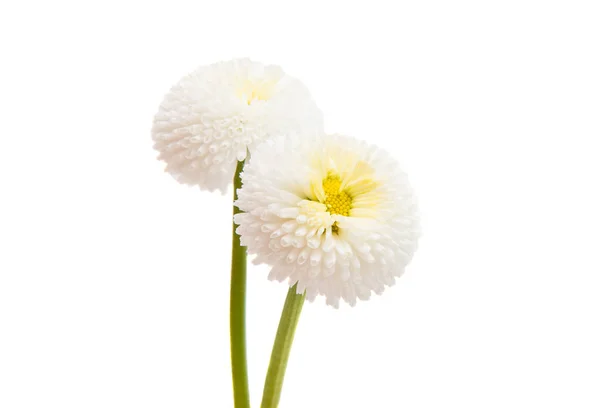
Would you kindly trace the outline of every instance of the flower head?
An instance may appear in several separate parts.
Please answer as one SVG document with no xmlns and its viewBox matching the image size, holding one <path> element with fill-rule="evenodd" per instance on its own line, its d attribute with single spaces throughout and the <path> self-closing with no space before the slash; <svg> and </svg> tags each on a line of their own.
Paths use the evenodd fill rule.
<svg viewBox="0 0 600 408">
<path fill-rule="evenodd" d="M 351 305 L 355 305 L 357 299 L 367 300 L 373 292 L 381 294 L 386 286 L 393 285 L 396 277 L 401 276 L 416 250 L 419 231 L 415 197 L 405 175 L 394 160 L 385 151 L 353 138 L 337 135 L 327 135 L 319 138 L 278 138 L 257 148 L 242 175 L 243 184 L 236 205 L 244 212 L 235 216 L 242 245 L 247 246 L 249 254 L 257 254 L 255 263 L 266 263 L 272 266 L 269 278 L 283 281 L 287 279 L 290 286 L 297 284 L 297 293 L 306 292 L 307 298 L 312 301 L 318 295 L 325 295 L 327 304 L 338 307 L 340 297 Z"/>
<path fill-rule="evenodd" d="M 203 66 L 180 80 L 165 97 L 154 119 L 152 135 L 160 160 L 167 162 L 166 170 L 181 183 L 198 186 L 203 189 L 225 192 L 233 177 L 237 160 L 244 161 L 248 150 L 252 151 L 256 144 L 271 137 L 299 132 L 322 131 L 322 114 L 313 101 L 306 87 L 298 80 L 288 76 L 278 66 L 261 64 L 247 59 L 240 59 Z"/>
</svg>

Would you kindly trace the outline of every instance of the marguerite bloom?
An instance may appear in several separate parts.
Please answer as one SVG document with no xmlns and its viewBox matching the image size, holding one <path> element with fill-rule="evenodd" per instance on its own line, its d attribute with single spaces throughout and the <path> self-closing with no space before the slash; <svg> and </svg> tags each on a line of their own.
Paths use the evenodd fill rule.
<svg viewBox="0 0 600 408">
<path fill-rule="evenodd" d="M 327 304 L 338 307 L 340 297 L 351 305 L 355 305 L 357 299 L 367 300 L 373 292 L 379 294 L 395 283 L 395 278 L 401 276 L 416 250 L 419 228 L 415 197 L 405 174 L 394 159 L 383 150 L 356 139 L 339 135 L 326 135 L 319 138 L 278 138 L 257 148 L 242 173 L 243 184 L 236 205 L 244 212 L 235 216 L 242 245 L 248 246 L 248 253 L 257 255 L 255 262 L 272 265 L 269 278 L 281 281 L 287 280 L 290 286 L 297 284 L 297 294 L 306 291 L 306 299 L 313 300 L 318 295 L 325 295 Z"/>
<path fill-rule="evenodd" d="M 299 132 L 322 131 L 322 114 L 313 101 L 307 88 L 298 80 L 286 75 L 279 66 L 261 64 L 247 59 L 240 59 L 203 66 L 181 79 L 165 97 L 155 117 L 151 133 L 160 159 L 167 163 L 166 170 L 180 182 L 212 191 L 217 189 L 225 192 L 233 177 L 237 162 L 245 159 L 248 150 L 252 151 L 256 144 L 271 137 Z"/>
</svg>

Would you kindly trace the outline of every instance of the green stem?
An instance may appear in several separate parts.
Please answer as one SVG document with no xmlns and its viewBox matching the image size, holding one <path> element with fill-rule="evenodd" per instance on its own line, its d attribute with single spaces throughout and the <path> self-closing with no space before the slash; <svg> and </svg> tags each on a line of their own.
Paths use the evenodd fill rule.
<svg viewBox="0 0 600 408">
<path fill-rule="evenodd" d="M 305 299 L 305 294 L 300 295 L 296 293 L 296 287 L 295 285 L 289 289 L 282 313 L 273 348 L 270 362 L 264 388 L 261 408 L 277 408 L 280 398 L 286 369 L 296 328 Z"/>
<path fill-rule="evenodd" d="M 236 232 L 236 226 L 233 222 L 232 244 L 231 282 L 230 301 L 230 331 L 232 376 L 235 408 L 250 408 L 246 347 L 245 307 L 246 305 L 246 270 L 247 266 L 246 257 L 246 249 L 240 245 L 240 238 Z M 244 166 L 244 162 L 238 162 L 234 179 L 234 191 L 233 200 L 237 200 L 237 191 L 242 185 L 240 173 L 242 172 Z M 234 215 L 241 211 L 234 205 L 233 210 Z"/>
</svg>

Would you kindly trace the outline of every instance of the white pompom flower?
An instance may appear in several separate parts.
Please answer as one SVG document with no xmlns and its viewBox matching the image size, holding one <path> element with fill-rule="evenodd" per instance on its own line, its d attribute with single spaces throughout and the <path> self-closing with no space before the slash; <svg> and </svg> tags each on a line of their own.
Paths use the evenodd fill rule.
<svg viewBox="0 0 600 408">
<path fill-rule="evenodd" d="M 321 131 L 323 124 L 322 114 L 314 102 L 308 90 L 300 81 L 285 74 L 279 66 L 266 65 L 246 59 L 238 59 L 201 67 L 180 80 L 165 97 L 155 117 L 151 133 L 160 159 L 167 163 L 166 171 L 183 184 L 194 185 L 209 191 L 219 190 L 224 193 L 232 180 L 237 162 L 245 159 L 248 151 L 252 151 L 255 145 L 271 137 L 306 132 Z"/>
<path fill-rule="evenodd" d="M 243 212 L 235 216 L 242 245 L 247 246 L 248 253 L 257 255 L 254 263 L 265 263 L 273 266 L 268 278 L 282 281 L 287 280 L 290 286 L 296 285 L 297 294 L 305 292 L 308 300 L 314 300 L 318 294 L 325 296 L 327 304 L 338 307 L 340 298 L 354 307 L 358 299 L 367 300 L 373 292 L 379 295 L 402 274 L 417 248 L 419 228 L 416 200 L 405 174 L 391 156 L 383 150 L 353 138 L 339 135 L 327 135 L 317 138 L 277 138 L 258 147 L 253 154 L 242 175 L 243 184 L 236 204 Z"/>
</svg>

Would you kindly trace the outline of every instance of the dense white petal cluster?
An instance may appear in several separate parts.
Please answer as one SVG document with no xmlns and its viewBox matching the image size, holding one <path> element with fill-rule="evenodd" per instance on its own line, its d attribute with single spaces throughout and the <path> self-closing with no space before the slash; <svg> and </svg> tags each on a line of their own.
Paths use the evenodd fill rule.
<svg viewBox="0 0 600 408">
<path fill-rule="evenodd" d="M 180 80 L 165 97 L 154 119 L 152 135 L 160 160 L 167 162 L 166 170 L 181 183 L 198 186 L 203 189 L 225 192 L 233 177 L 237 160 L 244 161 L 248 150 L 252 151 L 255 145 L 271 137 L 296 133 L 321 131 L 323 125 L 322 114 L 314 102 L 307 88 L 298 80 L 286 75 L 280 67 L 272 65 L 267 66 L 247 59 L 240 59 L 203 66 Z"/>
<path fill-rule="evenodd" d="M 257 254 L 255 262 L 272 265 L 269 278 L 281 281 L 287 280 L 290 286 L 297 284 L 297 293 L 306 291 L 307 299 L 314 300 L 318 294 L 325 296 L 327 304 L 338 307 L 340 298 L 354 306 L 357 299 L 367 300 L 373 292 L 379 294 L 395 283 L 395 278 L 401 276 L 416 250 L 419 231 L 416 201 L 406 175 L 399 168 L 397 162 L 383 150 L 356 139 L 339 135 L 326 135 L 317 138 L 299 137 L 277 138 L 256 148 L 242 175 L 243 184 L 236 205 L 244 212 L 235 216 L 242 245 L 247 246 L 249 254 Z"/>
</svg>

